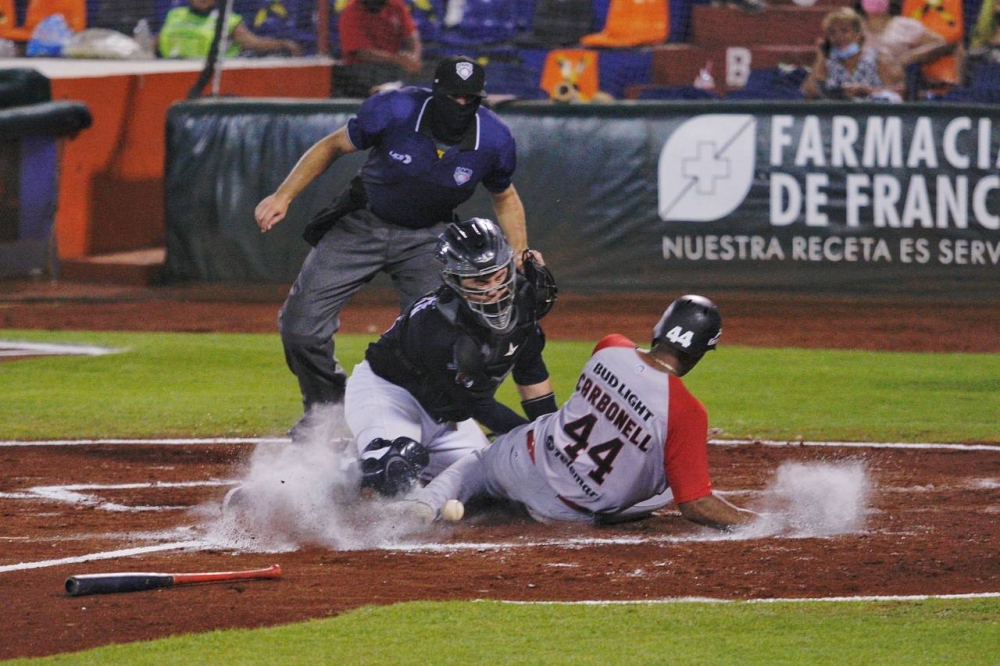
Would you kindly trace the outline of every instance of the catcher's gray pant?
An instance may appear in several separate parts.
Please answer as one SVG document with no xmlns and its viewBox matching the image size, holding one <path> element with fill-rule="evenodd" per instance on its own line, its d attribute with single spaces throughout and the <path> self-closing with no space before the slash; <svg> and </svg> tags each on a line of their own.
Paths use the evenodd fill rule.
<svg viewBox="0 0 1000 666">
<path fill-rule="evenodd" d="M 525 424 L 499 437 L 487 449 L 467 455 L 442 472 L 428 485 L 413 492 L 408 498 L 428 503 L 439 513 L 447 499 L 457 499 L 465 504 L 473 497 L 484 495 L 521 502 L 534 519 L 543 522 L 557 521 L 580 522 L 592 522 L 592 515 L 571 508 L 560 499 L 533 463 L 527 449 L 527 435 L 533 429 L 533 424 Z"/>
<path fill-rule="evenodd" d="M 363 454 L 365 449 L 372 440 L 378 438 L 393 440 L 399 437 L 407 437 L 421 443 L 427 449 L 430 461 L 420 476 L 425 480 L 431 479 L 456 461 L 475 451 L 486 447 L 488 443 L 486 436 L 474 420 L 438 423 L 425 410 L 409 391 L 375 374 L 365 360 L 355 366 L 347 383 L 345 410 L 345 417 L 355 439 L 359 455 Z"/>
<path fill-rule="evenodd" d="M 288 367 L 297 376 L 306 412 L 315 404 L 343 402 L 346 374 L 336 359 L 333 337 L 340 327 L 339 312 L 356 292 L 381 272 L 389 274 L 400 297 L 400 306 L 403 310 L 420 297 L 440 286 L 440 263 L 433 257 L 439 236 L 447 224 L 443 222 L 424 229 L 410 229 L 386 222 L 366 209 L 345 215 L 323 237 L 307 256 L 278 317 L 279 328 Z"/>
</svg>

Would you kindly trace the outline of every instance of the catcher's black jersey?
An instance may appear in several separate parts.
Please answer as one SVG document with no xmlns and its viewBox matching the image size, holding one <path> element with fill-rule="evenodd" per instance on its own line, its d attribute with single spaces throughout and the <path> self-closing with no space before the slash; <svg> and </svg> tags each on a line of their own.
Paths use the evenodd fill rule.
<svg viewBox="0 0 1000 666">
<path fill-rule="evenodd" d="M 493 394 L 510 372 L 518 385 L 532 385 L 546 380 L 549 375 L 541 355 L 544 344 L 544 335 L 534 316 L 534 305 L 530 290 L 519 289 L 514 308 L 515 325 L 507 332 L 494 331 L 479 322 L 460 298 L 448 287 L 420 299 L 398 318 L 391 328 L 367 348 L 366 360 L 377 375 L 408 390 L 431 416 L 440 422 L 473 418 L 499 434 L 527 421 L 496 401 Z"/>
</svg>

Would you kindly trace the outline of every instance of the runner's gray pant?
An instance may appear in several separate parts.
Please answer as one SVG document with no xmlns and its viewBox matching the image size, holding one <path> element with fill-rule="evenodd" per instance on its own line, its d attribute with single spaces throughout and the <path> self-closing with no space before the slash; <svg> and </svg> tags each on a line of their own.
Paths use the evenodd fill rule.
<svg viewBox="0 0 1000 666">
<path fill-rule="evenodd" d="M 568 522 L 603 522 L 610 523 L 644 517 L 670 503 L 674 497 L 670 489 L 611 515 L 596 516 L 584 510 L 572 507 L 556 493 L 534 463 L 528 445 L 528 434 L 533 433 L 534 423 L 528 423 L 500 436 L 488 448 L 464 456 L 438 475 L 427 485 L 412 492 L 407 498 L 424 502 L 432 506 L 438 516 L 447 499 L 457 499 L 465 505 L 472 498 L 484 496 L 511 500 L 521 503 L 532 517 L 539 522 L 563 521 Z"/>
<path fill-rule="evenodd" d="M 434 478 L 428 485 L 413 492 L 406 498 L 422 501 L 432 506 L 438 514 L 448 499 L 457 499 L 464 504 L 478 496 L 508 499 L 521 503 L 532 517 L 539 522 L 561 521 L 574 522 L 592 522 L 591 515 L 574 510 L 562 502 L 532 461 L 527 446 L 527 436 L 534 424 L 526 424 L 500 436 L 488 448 L 465 456 Z"/>
<path fill-rule="evenodd" d="M 306 413 L 313 405 L 343 402 L 346 374 L 336 359 L 333 337 L 340 327 L 339 313 L 356 292 L 382 271 L 390 276 L 400 298 L 400 309 L 404 310 L 421 296 L 441 286 L 440 263 L 433 257 L 438 240 L 447 223 L 443 222 L 424 229 L 411 229 L 386 222 L 366 209 L 350 213 L 337 222 L 308 254 L 279 314 L 278 323 L 287 365 L 298 380 Z"/>
</svg>

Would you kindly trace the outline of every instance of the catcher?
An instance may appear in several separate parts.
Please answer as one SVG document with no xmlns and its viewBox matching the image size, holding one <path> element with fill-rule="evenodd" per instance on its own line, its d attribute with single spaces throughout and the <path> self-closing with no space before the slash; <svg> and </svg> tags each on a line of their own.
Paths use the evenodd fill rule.
<svg viewBox="0 0 1000 666">
<path fill-rule="evenodd" d="M 540 254 L 527 250 L 522 254 L 523 271 L 516 270 L 515 254 L 498 225 L 488 219 L 474 218 L 448 225 L 437 244 L 436 256 L 442 265 L 443 287 L 419 299 L 399 316 L 392 327 L 366 349 L 365 360 L 354 367 L 346 387 L 345 416 L 360 455 L 361 484 L 389 497 L 408 490 L 419 480 L 427 481 L 463 456 L 486 447 L 488 441 L 479 424 L 500 435 L 556 409 L 556 401 L 542 353 L 546 339 L 538 321 L 551 309 L 558 291 L 550 272 L 540 262 Z M 508 375 L 512 373 L 526 418 L 495 400 L 495 391 Z"/>
<path fill-rule="evenodd" d="M 707 298 L 691 295 L 675 299 L 654 329 L 651 349 L 643 350 L 622 335 L 607 335 L 598 344 L 578 379 L 575 391 L 561 408 L 496 439 L 489 447 L 466 456 L 391 509 L 396 516 L 427 524 L 438 517 L 447 500 L 456 499 L 464 503 L 480 495 L 520 502 L 535 520 L 608 523 L 645 517 L 673 500 L 687 520 L 723 530 L 751 521 L 757 514 L 734 506 L 713 493 L 707 462 L 708 417 L 704 406 L 687 390 L 680 378 L 687 374 L 709 350 L 715 349 L 721 330 L 721 317 L 715 305 Z"/>
</svg>

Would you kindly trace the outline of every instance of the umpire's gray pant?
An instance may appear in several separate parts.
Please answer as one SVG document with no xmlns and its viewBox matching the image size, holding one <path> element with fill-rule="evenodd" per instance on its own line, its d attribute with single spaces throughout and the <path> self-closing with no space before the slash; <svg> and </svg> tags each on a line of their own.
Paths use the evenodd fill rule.
<svg viewBox="0 0 1000 666">
<path fill-rule="evenodd" d="M 426 229 L 410 229 L 386 222 L 366 209 L 347 214 L 329 230 L 307 256 L 278 317 L 279 329 L 288 366 L 298 379 L 305 411 L 318 404 L 343 402 L 347 375 L 336 359 L 333 337 L 340 327 L 339 313 L 357 291 L 382 271 L 390 276 L 399 295 L 402 311 L 421 296 L 441 286 L 440 265 L 434 256 L 439 234 L 443 232 L 447 222 L 442 222 Z"/>
</svg>

